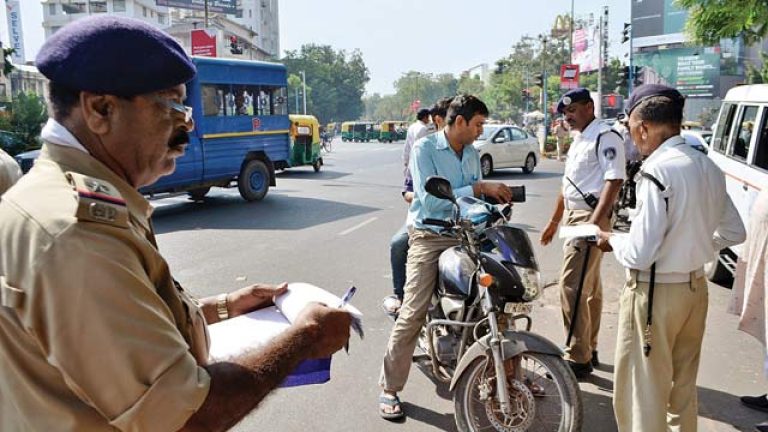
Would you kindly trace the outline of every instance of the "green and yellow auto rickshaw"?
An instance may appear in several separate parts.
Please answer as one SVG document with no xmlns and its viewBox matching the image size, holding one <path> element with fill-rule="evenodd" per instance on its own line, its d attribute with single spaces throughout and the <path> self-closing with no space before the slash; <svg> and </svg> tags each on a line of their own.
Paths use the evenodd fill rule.
<svg viewBox="0 0 768 432">
<path fill-rule="evenodd" d="M 385 121 L 380 124 L 380 128 L 378 140 L 381 142 L 391 142 L 399 140 L 399 136 L 397 131 L 399 122 L 393 121 Z"/>
<path fill-rule="evenodd" d="M 352 127 L 354 122 L 343 122 L 341 126 L 341 131 L 342 141 L 352 141 L 352 131 L 353 133 Z"/>
<path fill-rule="evenodd" d="M 306 165 L 312 165 L 315 172 L 319 172 L 323 162 L 320 156 L 320 145 L 319 122 L 313 115 L 292 115 L 288 115 L 291 123 L 290 130 L 290 135 L 291 147 L 289 161 L 291 167 Z"/>
<path fill-rule="evenodd" d="M 368 131 L 371 125 L 370 123 L 366 122 L 352 122 L 352 129 L 351 140 L 357 142 L 368 141 L 369 137 Z"/>
</svg>

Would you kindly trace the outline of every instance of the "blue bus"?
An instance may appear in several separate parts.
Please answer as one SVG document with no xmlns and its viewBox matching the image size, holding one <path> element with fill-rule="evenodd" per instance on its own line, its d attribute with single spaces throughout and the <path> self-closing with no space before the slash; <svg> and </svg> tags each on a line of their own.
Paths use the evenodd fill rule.
<svg viewBox="0 0 768 432">
<path fill-rule="evenodd" d="M 195 129 L 191 134 L 185 155 L 177 159 L 175 172 L 142 189 L 142 193 L 149 195 L 164 193 L 188 192 L 193 199 L 202 199 L 211 187 L 230 187 L 236 184 L 242 197 L 249 201 L 262 200 L 267 193 L 269 186 L 276 186 L 275 171 L 288 168 L 290 146 L 289 135 L 290 123 L 286 99 L 287 73 L 284 65 L 264 62 L 202 57 L 192 57 L 198 71 L 194 80 L 188 83 L 186 105 L 192 106 Z"/>
</svg>

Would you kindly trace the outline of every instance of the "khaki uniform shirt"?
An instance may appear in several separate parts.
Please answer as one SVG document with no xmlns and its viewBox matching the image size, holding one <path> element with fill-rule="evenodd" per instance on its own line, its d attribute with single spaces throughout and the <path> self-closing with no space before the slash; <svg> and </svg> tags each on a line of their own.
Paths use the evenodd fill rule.
<svg viewBox="0 0 768 432">
<path fill-rule="evenodd" d="M 11 187 L 22 175 L 21 169 L 15 160 L 11 156 L 1 149 L 0 150 L 0 196 Z"/>
<path fill-rule="evenodd" d="M 206 399 L 211 381 L 205 369 L 209 345 L 204 319 L 197 303 L 174 282 L 167 264 L 158 251 L 150 219 L 151 206 L 136 190 L 91 156 L 76 149 L 46 143 L 33 169 L 0 200 L 0 355 L 0 431 L 174 431 L 180 429 Z"/>
</svg>

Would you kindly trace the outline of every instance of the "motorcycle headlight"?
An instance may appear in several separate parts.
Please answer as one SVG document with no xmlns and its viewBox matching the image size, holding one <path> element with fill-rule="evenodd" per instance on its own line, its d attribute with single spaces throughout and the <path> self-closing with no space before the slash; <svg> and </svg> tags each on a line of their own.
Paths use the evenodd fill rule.
<svg viewBox="0 0 768 432">
<path fill-rule="evenodd" d="M 527 302 L 533 301 L 540 295 L 541 291 L 540 287 L 541 285 L 540 273 L 533 269 L 525 267 L 515 266 L 516 269 L 520 277 L 524 289 L 523 300 Z"/>
</svg>

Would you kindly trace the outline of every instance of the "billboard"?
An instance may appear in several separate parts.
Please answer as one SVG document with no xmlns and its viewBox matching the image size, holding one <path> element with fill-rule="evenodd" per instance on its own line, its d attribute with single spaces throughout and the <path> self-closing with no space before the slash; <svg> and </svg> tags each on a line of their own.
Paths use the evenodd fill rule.
<svg viewBox="0 0 768 432">
<path fill-rule="evenodd" d="M 216 30 L 195 29 L 191 31 L 191 54 L 199 56 L 216 57 L 217 55 L 216 34 Z"/>
<path fill-rule="evenodd" d="M 6 0 L 6 10 L 10 47 L 15 50 L 11 57 L 12 63 L 19 64 L 25 64 L 23 33 L 21 16 L 20 3 L 18 0 Z"/>
<path fill-rule="evenodd" d="M 593 25 L 574 30 L 573 37 L 573 44 L 572 63 L 578 65 L 581 72 L 590 72 L 598 69 L 600 65 L 599 51 L 600 41 L 600 34 L 598 25 Z"/>
<path fill-rule="evenodd" d="M 668 85 L 674 87 L 684 95 L 691 98 L 710 98 L 719 97 L 720 65 L 720 50 L 716 47 L 704 48 L 687 47 L 636 53 L 633 57 L 634 64 L 643 67 L 641 78 L 646 85 L 655 83 Z"/>
<path fill-rule="evenodd" d="M 632 29 L 633 45 L 639 47 L 684 42 L 685 38 L 683 33 L 688 11 L 675 5 L 675 0 L 632 0 Z"/>
<path fill-rule="evenodd" d="M 201 10 L 205 10 L 205 3 L 207 1 L 209 12 L 221 13 L 233 15 L 237 14 L 237 0 L 161 0 L 156 0 L 156 5 L 186 9 Z"/>
</svg>

